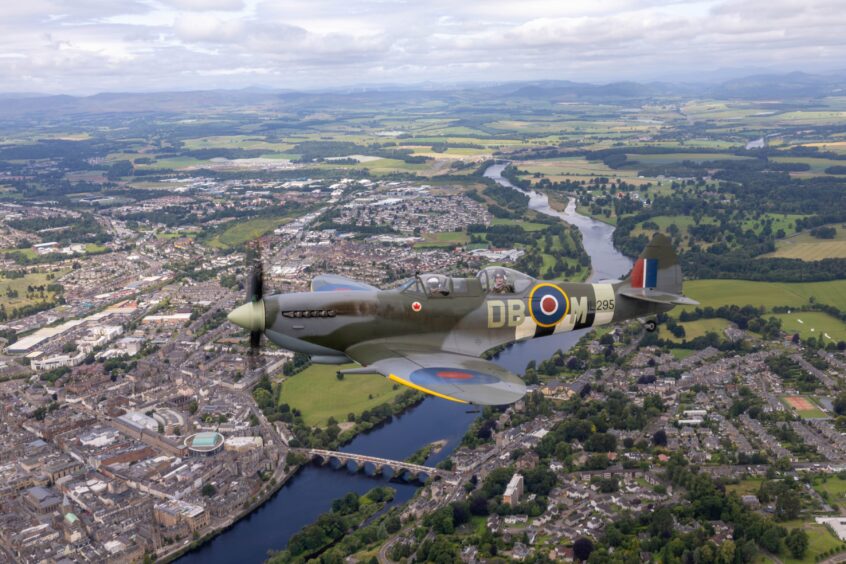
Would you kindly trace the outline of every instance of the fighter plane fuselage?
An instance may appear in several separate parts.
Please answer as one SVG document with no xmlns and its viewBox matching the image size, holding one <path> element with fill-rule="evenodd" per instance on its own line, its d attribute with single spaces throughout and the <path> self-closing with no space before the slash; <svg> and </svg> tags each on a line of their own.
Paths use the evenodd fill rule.
<svg viewBox="0 0 846 564">
<path fill-rule="evenodd" d="M 265 334 L 277 344 L 287 349 L 323 357 L 337 357 L 338 362 L 345 360 L 345 351 L 362 340 L 363 336 L 389 342 L 393 340 L 437 347 L 447 351 L 473 355 L 502 344 L 646 316 L 671 309 L 671 305 L 635 301 L 619 295 L 615 289 L 623 283 L 583 283 L 535 281 L 521 292 L 497 293 L 483 290 L 477 279 L 460 279 L 466 290 L 460 293 L 430 294 L 411 289 L 376 291 L 346 290 L 273 295 L 264 297 L 265 316 L 269 322 Z"/>
</svg>

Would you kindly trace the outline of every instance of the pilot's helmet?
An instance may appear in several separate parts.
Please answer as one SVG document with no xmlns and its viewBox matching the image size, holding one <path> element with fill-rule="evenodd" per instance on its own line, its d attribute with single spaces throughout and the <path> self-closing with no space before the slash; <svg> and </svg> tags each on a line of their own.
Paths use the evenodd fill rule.
<svg viewBox="0 0 846 564">
<path fill-rule="evenodd" d="M 435 289 L 439 287 L 440 285 L 440 280 L 437 276 L 433 276 L 427 279 L 427 283 L 430 288 Z"/>
<path fill-rule="evenodd" d="M 504 282 L 506 279 L 506 274 L 504 270 L 502 269 L 498 269 L 494 271 L 494 280 L 496 281 L 501 280 Z"/>
</svg>

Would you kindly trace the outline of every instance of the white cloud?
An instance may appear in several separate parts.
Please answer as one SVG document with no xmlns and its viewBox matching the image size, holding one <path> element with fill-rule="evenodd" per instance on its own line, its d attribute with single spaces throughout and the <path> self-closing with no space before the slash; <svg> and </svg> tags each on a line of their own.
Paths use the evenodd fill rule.
<svg viewBox="0 0 846 564">
<path fill-rule="evenodd" d="M 179 9 L 195 11 L 237 11 L 243 9 L 245 5 L 243 0 L 162 0 L 167 4 Z"/>
<path fill-rule="evenodd" d="M 817 71 L 843 68 L 846 57 L 846 12 L 841 9 L 842 0 L 578 0 L 462 0 L 431 0 L 424 2 L 382 0 L 140 0 L 31 0 L 0 3 L 0 66 L 4 89 L 88 92 L 119 88 L 211 88 L 227 85 L 232 77 L 245 77 L 257 84 L 291 88 L 323 87 L 372 81 L 406 82 L 543 78 L 600 81 L 686 77 L 727 67 Z"/>
</svg>

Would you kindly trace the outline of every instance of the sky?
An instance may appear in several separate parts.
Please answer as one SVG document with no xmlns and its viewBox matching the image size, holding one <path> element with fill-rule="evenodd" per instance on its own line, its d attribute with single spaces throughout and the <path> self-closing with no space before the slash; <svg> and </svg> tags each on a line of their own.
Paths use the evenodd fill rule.
<svg viewBox="0 0 846 564">
<path fill-rule="evenodd" d="M 846 12 L 843 0 L 719 0 L 664 2 L 653 0 L 305 0 L 3 0 L 0 5 L 0 92 L 31 92 L 82 95 L 108 91 L 160 91 L 255 87 L 306 90 L 364 85 L 562 80 L 602 83 L 620 80 L 666 80 L 691 81 L 762 72 L 829 72 L 846 70 Z"/>
</svg>

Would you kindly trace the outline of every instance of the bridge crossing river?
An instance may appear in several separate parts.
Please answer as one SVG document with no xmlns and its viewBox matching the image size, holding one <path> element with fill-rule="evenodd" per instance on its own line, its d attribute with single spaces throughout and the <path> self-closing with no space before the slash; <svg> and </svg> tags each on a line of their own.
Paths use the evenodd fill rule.
<svg viewBox="0 0 846 564">
<path fill-rule="evenodd" d="M 393 477 L 400 477 L 402 472 L 407 472 L 422 481 L 435 476 L 449 480 L 456 479 L 457 475 L 453 472 L 441 469 L 411 463 L 405 461 L 383 458 L 369 455 L 319 449 L 291 449 L 291 452 L 299 453 L 319 462 L 323 465 L 335 460 L 342 466 L 348 466 L 351 462 L 356 464 L 356 470 L 360 469 L 367 464 L 373 465 L 375 473 L 383 473 L 385 469 L 390 469 Z"/>
</svg>

